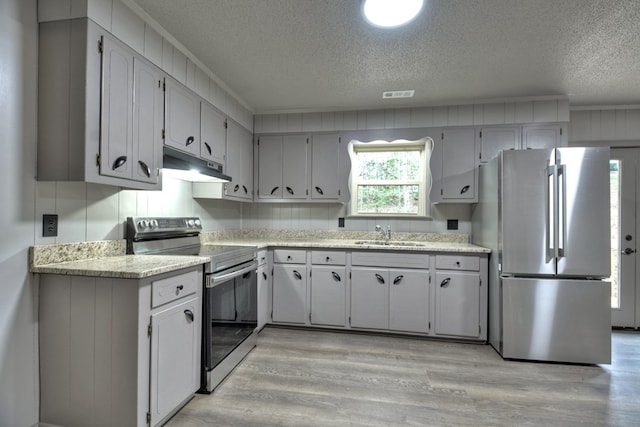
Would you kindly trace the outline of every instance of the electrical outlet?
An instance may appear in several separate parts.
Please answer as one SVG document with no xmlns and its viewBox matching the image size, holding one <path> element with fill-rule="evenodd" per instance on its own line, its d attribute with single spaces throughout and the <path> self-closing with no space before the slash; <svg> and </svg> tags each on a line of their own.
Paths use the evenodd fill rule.
<svg viewBox="0 0 640 427">
<path fill-rule="evenodd" d="M 458 220 L 456 219 L 448 219 L 447 222 L 447 230 L 458 230 Z"/>
<path fill-rule="evenodd" d="M 345 227 L 345 218 L 343 217 L 339 217 L 338 220 L 338 227 L 341 228 Z"/>
<path fill-rule="evenodd" d="M 54 214 L 43 214 L 43 224 L 42 237 L 56 237 L 58 234 L 58 215 Z"/>
</svg>

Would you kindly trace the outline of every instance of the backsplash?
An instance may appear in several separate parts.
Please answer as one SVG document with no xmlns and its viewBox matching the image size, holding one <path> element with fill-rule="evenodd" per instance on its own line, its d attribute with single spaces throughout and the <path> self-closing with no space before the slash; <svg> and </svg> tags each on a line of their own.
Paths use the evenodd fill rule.
<svg viewBox="0 0 640 427">
<path fill-rule="evenodd" d="M 146 191 L 124 190 L 116 187 L 80 182 L 37 182 L 35 236 L 35 245 L 56 244 L 89 241 L 116 240 L 124 238 L 124 224 L 128 216 L 197 216 L 201 218 L 205 232 L 243 229 L 372 231 L 376 225 L 391 226 L 392 232 L 441 233 L 446 232 L 471 234 L 471 205 L 432 205 L 432 219 L 362 218 L 345 218 L 345 228 L 338 228 L 338 219 L 345 216 L 346 206 L 339 204 L 315 204 L 247 203 L 210 199 L 192 199 L 191 182 L 163 177 L 163 191 Z M 58 214 L 58 237 L 42 237 L 42 214 Z M 457 219 L 459 230 L 447 231 L 447 219 Z"/>
</svg>

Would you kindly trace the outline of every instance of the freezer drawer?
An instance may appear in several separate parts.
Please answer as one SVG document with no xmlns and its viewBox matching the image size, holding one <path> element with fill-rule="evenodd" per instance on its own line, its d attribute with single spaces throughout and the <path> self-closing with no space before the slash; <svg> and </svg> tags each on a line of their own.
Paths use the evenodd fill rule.
<svg viewBox="0 0 640 427">
<path fill-rule="evenodd" d="M 611 331 L 610 286 L 608 282 L 593 280 L 570 280 L 519 278 L 502 278 L 503 295 L 502 300 L 503 317 L 502 356 L 506 358 L 578 363 L 607 364 L 611 362 Z"/>
</svg>

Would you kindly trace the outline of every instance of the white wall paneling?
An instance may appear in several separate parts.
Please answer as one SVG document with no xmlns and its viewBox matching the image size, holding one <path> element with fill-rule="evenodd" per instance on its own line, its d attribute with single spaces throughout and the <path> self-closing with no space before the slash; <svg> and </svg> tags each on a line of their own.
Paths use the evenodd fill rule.
<svg viewBox="0 0 640 427">
<path fill-rule="evenodd" d="M 110 31 L 112 30 L 112 7 L 113 3 L 119 0 L 72 0 L 72 3 L 86 4 L 86 15 L 79 15 L 73 17 L 81 17 L 85 16 L 90 18 L 104 28 Z"/>
<path fill-rule="evenodd" d="M 89 241 L 122 239 L 123 235 L 119 222 L 119 194 L 120 190 L 116 187 L 88 183 L 86 188 L 87 196 L 87 207 L 86 222 L 92 226 L 87 228 L 85 240 Z"/>
<path fill-rule="evenodd" d="M 256 115 L 255 120 L 254 132 L 259 134 L 303 131 L 307 132 L 353 130 L 457 126 L 567 122 L 569 117 L 569 104 L 565 98 L 557 99 L 533 100 L 479 104 L 472 104 L 394 109 L 311 113 L 302 114 L 302 129 L 292 125 L 299 122 L 297 113 Z"/>
<path fill-rule="evenodd" d="M 113 1 L 112 12 L 112 17 L 111 32 L 122 41 L 137 52 L 143 55 L 145 44 L 145 23 L 127 7 L 121 1 Z"/>
<path fill-rule="evenodd" d="M 149 25 L 145 23 L 144 34 L 144 56 L 151 62 L 162 69 L 163 42 L 163 38 Z"/>
<path fill-rule="evenodd" d="M 37 99 L 37 51 L 38 47 L 37 0 L 1 0 L 0 5 L 0 81 L 0 148 L 4 165 L 0 168 L 0 244 L 0 305 L 0 426 L 31 426 L 38 422 L 39 393 L 37 304 L 37 287 L 35 279 L 28 271 L 28 247 L 34 244 L 35 229 L 42 224 L 35 219 L 37 191 L 35 179 L 35 170 Z M 50 209 L 51 203 L 49 187 L 45 192 L 45 199 L 39 206 L 44 209 Z M 62 2 L 65 12 L 72 12 L 71 3 Z"/>
<path fill-rule="evenodd" d="M 612 109 L 577 109 L 571 111 L 570 122 L 570 130 L 569 139 L 574 145 L 579 142 L 610 141 L 627 141 L 640 140 L 640 106 L 636 107 Z"/>
</svg>

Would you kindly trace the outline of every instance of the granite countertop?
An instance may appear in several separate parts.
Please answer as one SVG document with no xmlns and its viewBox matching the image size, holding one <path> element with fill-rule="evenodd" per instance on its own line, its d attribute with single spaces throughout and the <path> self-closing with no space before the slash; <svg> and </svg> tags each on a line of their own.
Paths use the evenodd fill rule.
<svg viewBox="0 0 640 427">
<path fill-rule="evenodd" d="M 202 264 L 209 262 L 209 257 L 193 256 L 147 255 L 125 255 L 126 249 L 125 240 L 108 241 L 84 242 L 67 244 L 34 246 L 30 248 L 30 272 L 39 273 L 132 279 L 139 279 Z"/>
<path fill-rule="evenodd" d="M 469 237 L 465 234 L 443 233 L 414 233 L 402 232 L 394 233 L 389 241 L 381 238 L 380 233 L 345 231 L 306 231 L 284 230 L 235 230 L 220 232 L 210 232 L 201 234 L 202 244 L 240 245 L 251 245 L 259 248 L 278 247 L 360 250 L 428 252 L 442 252 L 486 254 L 490 253 L 490 249 L 469 243 Z"/>
<path fill-rule="evenodd" d="M 272 247 L 311 248 L 326 249 L 363 250 L 398 251 L 425 252 L 477 253 L 478 254 L 490 253 L 490 249 L 468 243 L 458 242 L 441 242 L 393 240 L 387 242 L 383 240 L 366 240 L 365 244 L 359 243 L 355 243 L 363 240 L 330 239 L 308 240 L 281 240 L 252 238 L 244 239 L 228 239 L 209 241 L 204 244 L 237 245 L 255 246 L 260 249 Z"/>
<path fill-rule="evenodd" d="M 310 231 L 281 230 L 233 230 L 229 231 L 201 233 L 201 244 L 238 245 L 248 245 L 260 248 L 277 247 L 360 250 L 485 254 L 490 253 L 489 249 L 469 243 L 467 234 L 433 233 L 397 233 L 388 241 L 379 237 L 379 233 L 361 232 Z M 195 256 L 150 255 L 126 255 L 126 240 L 115 240 L 49 245 L 31 246 L 29 256 L 29 265 L 31 273 L 41 273 L 133 279 L 138 279 L 169 272 L 209 262 L 209 257 Z"/>
</svg>

